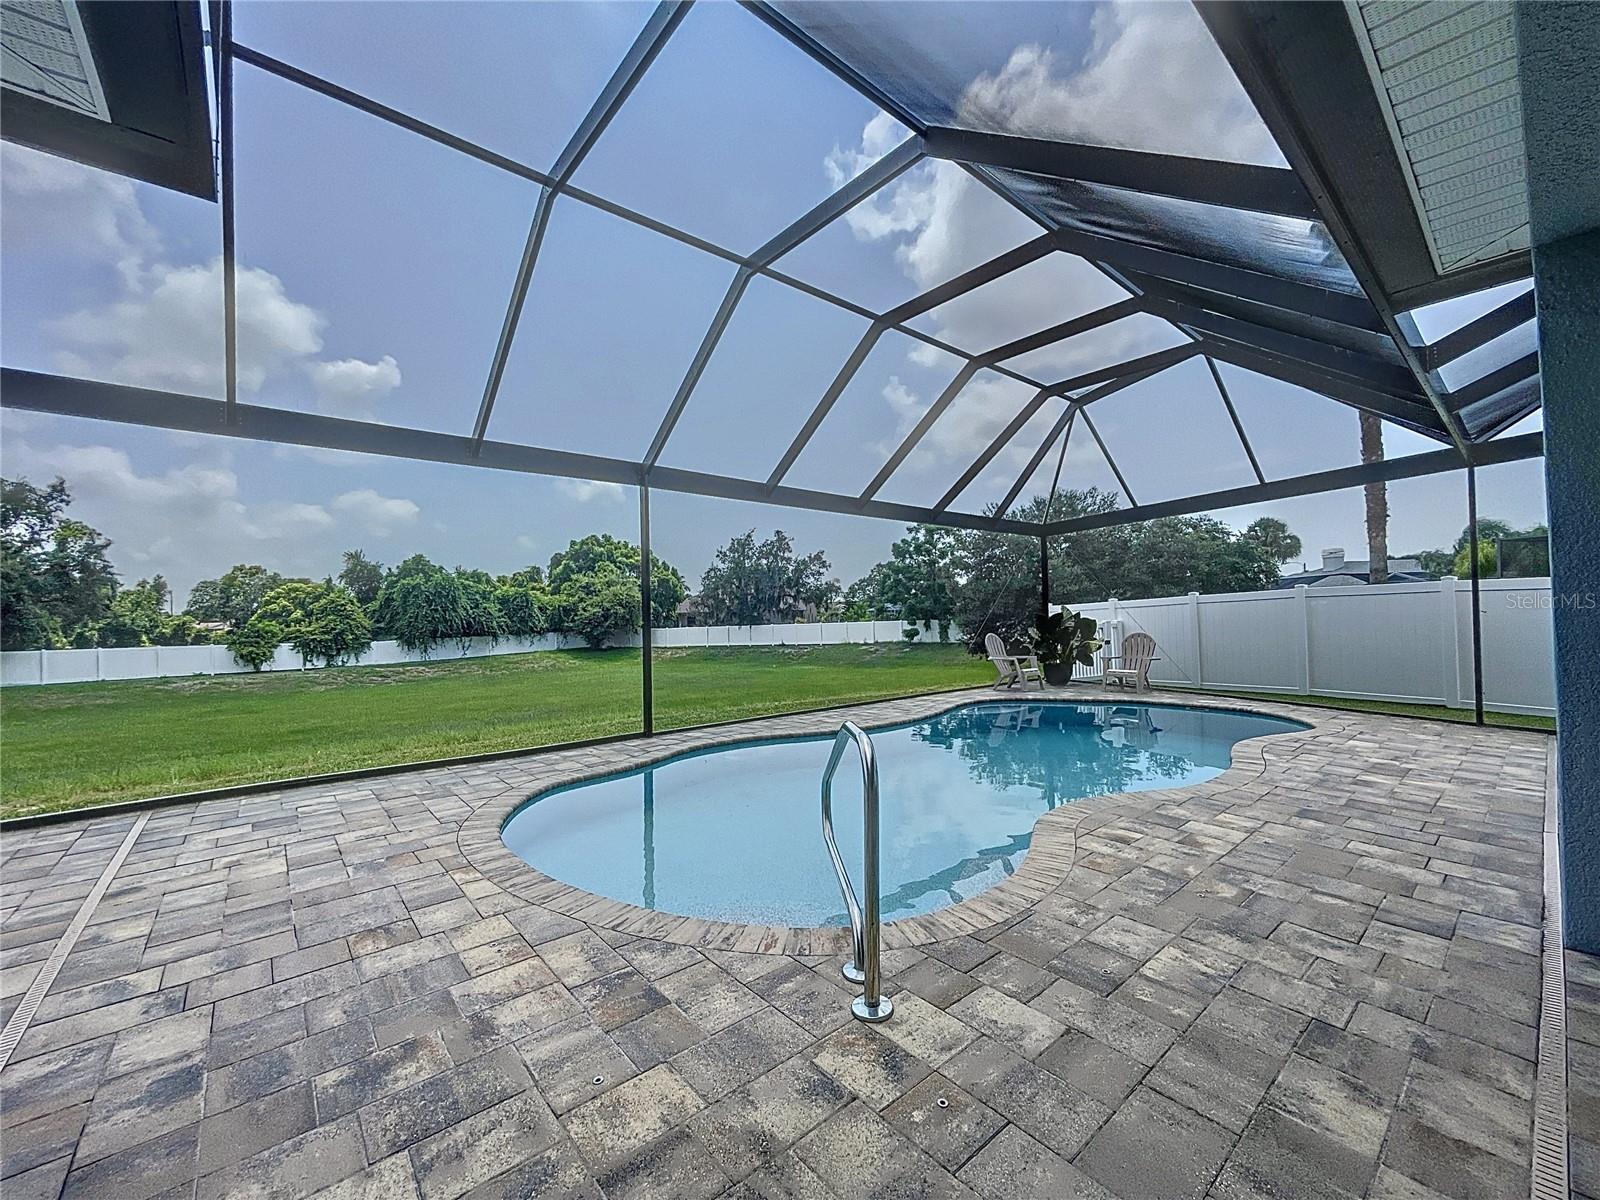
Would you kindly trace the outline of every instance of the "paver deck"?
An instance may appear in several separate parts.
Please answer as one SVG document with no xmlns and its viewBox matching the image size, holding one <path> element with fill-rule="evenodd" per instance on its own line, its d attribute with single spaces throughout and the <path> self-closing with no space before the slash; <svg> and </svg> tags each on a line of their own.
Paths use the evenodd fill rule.
<svg viewBox="0 0 1600 1200">
<path fill-rule="evenodd" d="M 1527 1195 L 1540 982 L 1541 836 L 1549 740 L 1538 734 L 1251 703 L 1315 726 L 1301 737 L 1269 740 L 1210 785 L 1089 802 L 1016 903 L 957 905 L 945 925 L 889 926 L 885 967 L 897 1014 L 881 1027 L 852 1022 L 834 934 L 721 930 L 581 901 L 559 884 L 541 904 L 536 877 L 517 878 L 476 832 L 523 795 L 557 781 L 745 736 L 907 720 L 950 706 L 946 695 L 476 765 L 153 810 L 0 1077 L 5 1200 L 33 1197 L 576 1197 L 1122 1197 L 1371 1197 L 1387 1200 Z M 136 821 L 126 813 L 3 834 L 0 1013 L 8 1018 Z M 1580 1195 L 1600 1195 L 1600 963 L 1569 954 L 1574 1181 Z"/>
</svg>

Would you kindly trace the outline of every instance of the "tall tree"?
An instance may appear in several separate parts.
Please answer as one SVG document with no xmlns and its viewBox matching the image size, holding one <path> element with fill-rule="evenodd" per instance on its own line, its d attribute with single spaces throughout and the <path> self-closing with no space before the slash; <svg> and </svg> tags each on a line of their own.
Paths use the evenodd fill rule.
<svg viewBox="0 0 1600 1200">
<path fill-rule="evenodd" d="M 1298 557 L 1302 552 L 1302 543 L 1300 538 L 1291 532 L 1286 522 L 1275 517 L 1260 517 L 1250 523 L 1243 532 L 1241 536 L 1256 543 L 1267 555 L 1280 564 Z"/>
<path fill-rule="evenodd" d="M 364 607 L 375 603 L 384 581 L 383 565 L 370 559 L 360 549 L 346 550 L 342 556 L 342 568 L 337 579 Z"/>
<path fill-rule="evenodd" d="M 254 614 L 265 596 L 287 580 L 278 573 L 258 564 L 236 564 L 216 580 L 202 580 L 192 588 L 185 611 L 196 620 L 224 622 L 236 629 L 245 624 Z"/>
<path fill-rule="evenodd" d="M 1364 484 L 1365 514 L 1369 556 L 1369 581 L 1373 584 L 1382 584 L 1388 580 L 1388 522 L 1389 514 L 1385 481 L 1380 480 Z M 1359 412 L 1360 426 L 1361 459 L 1363 464 L 1382 463 L 1384 455 L 1381 419 L 1374 413 L 1363 410 Z"/>
<path fill-rule="evenodd" d="M 548 589 L 553 593 L 571 593 L 576 580 L 594 576 L 604 565 L 613 568 L 620 574 L 637 577 L 640 559 L 639 547 L 607 534 L 596 534 L 572 541 L 567 549 L 552 556 L 547 576 Z M 653 626 L 664 626 L 674 623 L 677 609 L 688 593 L 680 571 L 653 553 L 651 559 L 651 617 Z M 608 591 L 615 590 L 615 584 L 607 583 Z M 609 605 L 606 611 L 616 611 L 616 605 Z"/>
<path fill-rule="evenodd" d="M 112 543 L 88 525 L 65 516 L 72 498 L 65 482 L 59 478 L 42 488 L 23 480 L 0 480 L 0 646 L 6 649 L 37 649 L 68 644 L 75 632 L 107 618 L 118 580 L 105 553 Z"/>
<path fill-rule="evenodd" d="M 699 607 L 708 622 L 714 624 L 748 625 L 787 621 L 804 616 L 809 605 L 823 612 L 839 601 L 839 583 L 828 575 L 830 564 L 822 550 L 803 556 L 796 556 L 792 539 L 781 529 L 758 543 L 753 528 L 719 549 L 712 564 L 702 573 Z"/>
</svg>

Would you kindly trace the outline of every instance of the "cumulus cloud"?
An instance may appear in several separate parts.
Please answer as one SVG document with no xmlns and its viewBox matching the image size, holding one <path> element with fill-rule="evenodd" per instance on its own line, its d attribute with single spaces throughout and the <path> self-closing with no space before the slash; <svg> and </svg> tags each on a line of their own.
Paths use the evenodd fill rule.
<svg viewBox="0 0 1600 1200">
<path fill-rule="evenodd" d="M 143 209 L 133 182 L 59 158 L 6 144 L 1 159 L 7 244 L 26 247 L 30 254 L 68 256 L 79 269 L 111 268 L 115 285 L 110 299 L 43 323 L 56 342 L 56 367 L 65 373 L 219 398 L 224 393 L 223 272 L 220 256 L 198 263 L 177 262 Z M 371 415 L 369 406 L 400 385 L 400 368 L 392 355 L 376 361 L 319 359 L 329 321 L 316 307 L 291 297 L 278 275 L 243 263 L 236 270 L 237 360 L 239 392 L 252 397 L 272 380 L 301 370 L 309 374 L 320 406 L 343 415 Z"/>
<path fill-rule="evenodd" d="M 308 363 L 306 367 L 324 407 L 340 416 L 369 416 L 372 402 L 380 399 L 401 384 L 401 374 L 395 358 L 385 354 L 377 363 L 352 358 Z"/>
<path fill-rule="evenodd" d="M 8 477 L 19 476 L 42 482 L 60 474 L 73 491 L 73 515 L 101 530 L 113 540 L 112 560 L 128 575 L 164 572 L 182 594 L 199 578 L 216 575 L 239 561 L 266 561 L 283 572 L 313 574 L 323 570 L 332 550 L 327 544 L 339 525 L 327 507 L 317 503 L 269 501 L 251 504 L 241 499 L 239 481 L 225 449 L 166 470 L 141 472 L 125 450 L 102 444 L 52 444 L 23 431 L 8 417 L 6 424 L 6 468 Z"/>
<path fill-rule="evenodd" d="M 1155 152 L 1275 165 L 1284 163 L 1275 144 L 1216 45 L 1190 6 L 1146 0 L 1126 0 L 1097 7 L 1091 19 L 1091 43 L 1080 67 L 1046 46 L 1019 45 L 1000 72 L 975 78 L 958 104 L 958 125 L 1063 140 L 1078 140 Z"/>
<path fill-rule="evenodd" d="M 5 198 L 4 222 L 8 246 L 25 245 L 34 250 L 49 247 L 65 247 L 115 268 L 125 280 L 135 280 L 148 257 L 159 248 L 160 238 L 139 207 L 131 180 L 7 142 L 0 146 L 0 172 Z"/>
<path fill-rule="evenodd" d="M 386 535 L 401 527 L 415 522 L 420 512 L 419 506 L 410 499 L 384 496 L 369 488 L 342 493 L 331 501 L 330 506 L 333 511 L 358 523 L 365 531 L 378 535 Z"/>
<path fill-rule="evenodd" d="M 1218 49 L 1188 5 L 1125 0 L 1098 7 L 1091 19 L 1089 43 L 1081 58 L 1041 45 L 1018 45 L 1000 70 L 973 78 L 955 106 L 957 125 L 1170 153 L 1273 164 L 1283 160 Z M 1040 230 L 954 163 L 925 163 L 848 214 L 857 239 L 889 244 L 903 273 L 922 291 L 1035 236 Z M 1073 256 L 1056 254 L 945 305 L 931 314 L 939 337 L 977 353 L 1121 299 L 1126 293 L 1093 266 Z M 1183 341 L 1167 323 L 1138 316 L 1050 346 L 1010 365 L 1052 382 Z M 1017 409 L 1008 395 L 986 394 L 979 376 L 928 434 L 933 449 L 953 456 L 975 454 Z M 823 167 L 836 185 L 854 176 L 896 144 L 905 131 L 881 113 L 866 124 L 858 145 L 830 153 Z M 883 399 L 904 433 L 927 406 L 897 379 L 884 389 Z M 910 361 L 927 367 L 940 355 L 920 345 L 909 352 Z M 1005 411 L 963 416 L 997 404 L 1010 405 Z"/>
<path fill-rule="evenodd" d="M 566 495 L 581 503 L 586 503 L 594 501 L 615 502 L 625 499 L 627 490 L 621 485 L 613 482 L 561 478 L 556 480 L 556 487 Z"/>
</svg>

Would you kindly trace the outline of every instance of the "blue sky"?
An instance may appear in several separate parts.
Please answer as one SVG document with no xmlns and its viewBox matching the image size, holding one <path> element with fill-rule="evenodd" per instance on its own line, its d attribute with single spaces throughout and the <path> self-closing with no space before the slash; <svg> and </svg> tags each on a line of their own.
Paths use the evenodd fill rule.
<svg viewBox="0 0 1600 1200">
<path fill-rule="evenodd" d="M 538 190 L 533 185 L 241 64 L 236 89 L 241 398 L 256 403 L 466 433 L 474 417 Z M 182 590 L 240 560 L 320 576 L 352 545 L 388 562 L 412 552 L 500 571 L 537 561 L 591 530 L 636 537 L 636 497 L 626 489 L 7 413 L 2 430 L 5 474 L 69 479 L 82 516 L 114 538 L 113 561 L 130 578 L 161 570 Z M 579 186 L 739 250 L 753 249 L 905 136 L 892 120 L 734 4 L 703 2 L 692 11 L 576 176 Z M 5 364 L 221 396 L 219 211 L 209 204 L 4 145 L 2 354 Z M 650 12 L 630 4 L 253 3 L 237 6 L 239 40 L 539 167 L 551 163 Z M 557 202 L 489 433 L 493 438 L 627 457 L 642 455 L 733 273 L 728 264 L 569 199 Z M 1272 162 L 1277 153 L 1188 4 L 933 6 L 926 35 L 949 61 L 941 89 L 954 119 L 1148 149 Z M 768 279 L 753 283 L 662 459 L 668 464 L 764 479 L 866 325 L 858 316 Z M 1035 235 L 1034 225 L 947 163 L 922 166 L 783 260 L 781 268 L 874 309 L 885 308 Z M 1245 484 L 1252 476 L 1203 366 L 1193 361 L 1095 405 L 1095 420 L 1140 502 Z M 857 492 L 961 363 L 913 339 L 890 333 L 880 343 L 788 478 L 800 486 Z M 656 493 L 656 548 L 694 580 L 717 546 L 745 528 L 782 528 L 829 553 L 846 583 L 885 555 L 899 525 Z M 918 319 L 918 328 L 975 352 L 1117 300 L 1122 293 L 1086 263 L 1058 254 Z M 1356 413 L 1281 383 L 1222 368 L 1269 477 L 1357 462 Z M 1024 384 L 981 372 L 884 489 L 883 499 L 931 504 L 1030 395 Z M 1463 479 L 1447 477 L 1393 485 L 1391 544 L 1398 552 L 1450 542 L 1464 522 Z M 1013 363 L 1050 380 L 1177 342 L 1170 327 L 1135 317 Z M 1286 518 L 1308 547 L 1364 545 L 1360 493 L 1348 492 L 1218 514 L 1237 526 L 1266 511 Z M 1521 523 L 1543 519 L 1542 465 L 1534 461 L 1481 472 L 1480 511 Z M 1006 493 L 1059 411 L 1052 401 L 956 503 L 973 511 Z M 1104 460 L 1081 433 L 1069 445 L 1063 484 L 1115 487 Z M 1445 329 L 1496 302 L 1472 297 L 1424 318 Z M 1391 427 L 1391 456 L 1437 445 Z M 1031 484 L 1047 488 L 1053 454 Z"/>
</svg>

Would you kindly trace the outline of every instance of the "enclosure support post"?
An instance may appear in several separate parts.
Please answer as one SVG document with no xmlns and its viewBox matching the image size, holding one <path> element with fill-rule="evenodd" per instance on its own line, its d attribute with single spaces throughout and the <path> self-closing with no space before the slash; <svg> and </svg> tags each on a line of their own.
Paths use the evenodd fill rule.
<svg viewBox="0 0 1600 1200">
<path fill-rule="evenodd" d="M 1049 614 L 1050 595 L 1049 554 L 1049 535 L 1040 534 L 1040 598 L 1038 612 L 1039 622 L 1037 627 L 1042 629 Z"/>
<path fill-rule="evenodd" d="M 1482 665 L 1481 608 L 1479 546 L 1475 467 L 1469 465 L 1466 470 L 1468 503 L 1471 598 L 1471 623 L 1475 723 L 1480 726 L 1485 723 Z"/>
<path fill-rule="evenodd" d="M 642 731 L 647 736 L 653 734 L 653 717 L 651 567 L 650 509 L 648 483 L 641 482 L 639 488 L 639 503 L 640 556 L 639 575 L 641 611 L 642 723 Z"/>
</svg>

